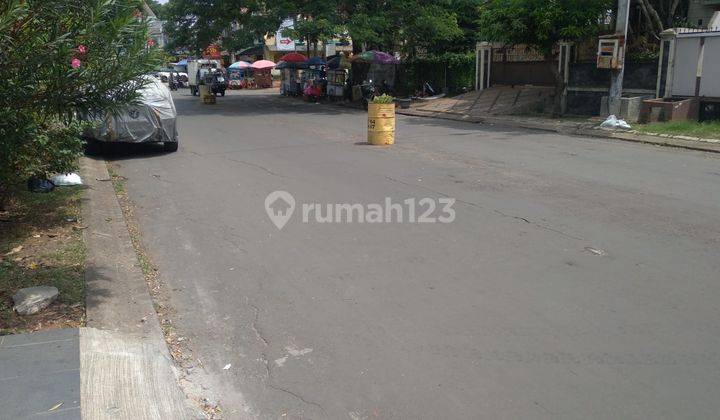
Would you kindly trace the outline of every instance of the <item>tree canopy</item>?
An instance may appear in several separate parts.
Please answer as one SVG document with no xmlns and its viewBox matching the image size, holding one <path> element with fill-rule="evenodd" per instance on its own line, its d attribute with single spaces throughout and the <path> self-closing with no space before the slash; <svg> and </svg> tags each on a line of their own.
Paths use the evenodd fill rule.
<svg viewBox="0 0 720 420">
<path fill-rule="evenodd" d="M 410 55 L 438 50 L 439 45 L 445 43 L 457 50 L 467 50 L 475 42 L 474 23 L 478 7 L 484 0 L 427 0 L 422 2 L 407 0 L 361 0 L 357 1 L 341 0 L 320 1 L 316 0 L 284 0 L 270 3 L 262 1 L 244 0 L 172 0 L 163 7 L 163 18 L 168 21 L 166 28 L 171 39 L 171 48 L 184 48 L 195 53 L 213 42 L 219 42 L 225 47 L 234 49 L 252 45 L 252 41 L 261 41 L 265 35 L 274 33 L 285 18 L 294 17 L 295 26 L 287 31 L 288 35 L 312 44 L 346 34 L 358 45 L 371 48 L 403 52 Z"/>
<path fill-rule="evenodd" d="M 598 28 L 598 17 L 617 8 L 617 0 L 331 0 L 281 0 L 270 2 L 262 0 L 170 0 L 165 6 L 150 0 L 148 5 L 168 22 L 166 28 L 171 39 L 171 49 L 184 49 L 196 54 L 212 42 L 219 42 L 225 49 L 238 50 L 250 46 L 276 31 L 284 19 L 292 16 L 297 22 L 286 34 L 311 45 L 344 34 L 351 38 L 357 49 L 377 49 L 402 53 L 409 57 L 428 54 L 436 56 L 448 53 L 464 53 L 471 50 L 478 37 L 521 41 L 544 49 L 558 39 L 576 39 L 593 34 Z M 665 28 L 685 23 L 690 0 L 633 0 L 633 6 L 631 31 L 637 35 L 655 37 Z"/>
<path fill-rule="evenodd" d="M 581 39 L 596 33 L 602 19 L 613 6 L 613 0 L 495 0 L 487 3 L 481 7 L 478 21 L 479 31 L 484 40 L 503 42 L 510 44 L 525 44 L 543 53 L 549 53 L 558 42 L 564 40 L 572 41 Z"/>
</svg>

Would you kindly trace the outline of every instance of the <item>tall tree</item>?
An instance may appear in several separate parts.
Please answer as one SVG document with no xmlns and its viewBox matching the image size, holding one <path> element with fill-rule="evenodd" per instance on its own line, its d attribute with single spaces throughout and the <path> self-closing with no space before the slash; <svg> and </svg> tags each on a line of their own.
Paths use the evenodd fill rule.
<svg viewBox="0 0 720 420">
<path fill-rule="evenodd" d="M 523 44 L 548 56 L 559 41 L 566 40 L 571 41 L 583 39 L 596 34 L 600 26 L 601 19 L 613 5 L 613 0 L 489 0 L 480 10 L 479 26 L 481 35 L 485 40 L 501 42 L 512 45 Z M 561 94 L 565 87 L 563 79 L 554 67 L 556 79 L 555 113 L 560 114 Z"/>
<path fill-rule="evenodd" d="M 467 45 L 472 37 L 474 18 L 477 7 L 483 0 L 425 0 L 421 2 L 414 0 L 334 0 L 330 1 L 310 0 L 283 0 L 268 2 L 261 0 L 171 0 L 163 9 L 172 46 L 187 48 L 196 53 L 209 43 L 215 41 L 238 44 L 252 40 L 260 40 L 267 34 L 274 33 L 284 18 L 293 17 L 296 21 L 293 29 L 286 32 L 291 35 L 306 42 L 309 48 L 338 34 L 348 33 L 355 45 L 391 51 L 400 51 L 412 56 L 421 51 L 441 50 L 456 44 Z M 460 21 L 465 25 L 461 30 Z"/>
<path fill-rule="evenodd" d="M 655 35 L 659 34 L 660 32 L 677 24 L 684 23 L 687 17 L 690 0 L 636 0 L 646 18 L 650 22 L 650 26 Z"/>
<path fill-rule="evenodd" d="M 389 0 L 379 2 L 375 0 L 343 1 L 339 9 L 345 26 L 354 44 L 377 49 L 402 52 L 409 56 L 414 56 L 420 52 L 426 52 L 433 48 L 444 48 L 450 42 L 462 36 L 463 33 L 458 24 L 457 0 L 428 0 L 420 2 L 409 0 Z M 473 0 L 466 0 L 472 4 Z"/>
<path fill-rule="evenodd" d="M 340 24 L 340 18 L 338 12 L 338 5 L 335 1 L 299 0 L 294 3 L 294 8 L 295 23 L 292 29 L 286 30 L 286 35 L 303 40 L 306 44 L 307 53 L 309 54 L 312 47 L 317 54 L 317 46 L 320 41 L 326 41 L 342 31 Z"/>
</svg>

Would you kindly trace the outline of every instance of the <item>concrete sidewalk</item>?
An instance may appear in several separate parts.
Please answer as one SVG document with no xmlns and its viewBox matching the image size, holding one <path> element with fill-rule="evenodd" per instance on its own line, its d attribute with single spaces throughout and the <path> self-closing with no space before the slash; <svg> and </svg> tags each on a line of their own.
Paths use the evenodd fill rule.
<svg viewBox="0 0 720 420">
<path fill-rule="evenodd" d="M 87 328 L 55 330 L 9 336 L 0 336 L 0 420 L 45 418 L 58 419 L 158 419 L 183 419 L 204 418 L 203 414 L 186 397 L 179 385 L 177 372 L 164 340 L 156 312 L 129 235 L 127 226 L 103 160 L 83 158 L 81 171 L 87 190 L 84 199 L 82 219 L 87 227 L 84 238 L 88 251 L 86 270 Z"/>
<path fill-rule="evenodd" d="M 79 348 L 79 329 L 61 329 L 27 334 L 0 336 L 0 420 L 29 419 L 64 419 L 68 420 L 81 418 L 81 382 Z"/>
<path fill-rule="evenodd" d="M 85 419 L 181 419 L 198 418 L 202 416 L 186 398 L 178 383 L 177 372 L 166 345 L 147 285 L 136 254 L 104 160 L 85 157 L 82 161 L 82 173 L 88 189 L 83 208 L 83 221 L 89 227 L 83 232 L 88 252 L 86 274 L 87 290 L 87 329 L 82 331 L 80 356 L 82 372 L 82 412 Z"/>
<path fill-rule="evenodd" d="M 193 415 L 177 385 L 171 361 L 159 352 L 157 346 L 127 334 L 90 328 L 53 330 L 0 337 L 0 420 L 35 419 L 177 419 L 200 418 L 200 414 Z"/>
<path fill-rule="evenodd" d="M 588 121 L 575 121 L 564 119 L 555 119 L 515 115 L 487 115 L 479 116 L 445 110 L 433 110 L 411 108 L 409 109 L 398 109 L 397 113 L 403 115 L 444 119 L 494 125 L 505 127 L 515 127 L 553 132 L 564 134 L 605 138 L 694 150 L 720 153 L 720 140 L 712 139 L 704 139 L 684 136 L 654 135 L 644 134 L 633 131 L 609 131 L 598 128 L 599 123 Z"/>
</svg>

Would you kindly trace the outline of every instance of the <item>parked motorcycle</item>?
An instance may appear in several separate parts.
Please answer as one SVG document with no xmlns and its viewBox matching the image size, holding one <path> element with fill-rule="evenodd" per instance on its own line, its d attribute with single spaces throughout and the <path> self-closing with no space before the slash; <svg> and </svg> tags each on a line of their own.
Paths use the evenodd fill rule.
<svg viewBox="0 0 720 420">
<path fill-rule="evenodd" d="M 372 102 L 375 97 L 378 93 L 377 89 L 375 85 L 372 80 L 368 80 L 360 85 L 361 89 L 363 106 L 364 109 L 368 109 L 368 104 Z"/>
<path fill-rule="evenodd" d="M 222 72 L 218 71 L 213 73 L 213 79 L 211 85 L 211 91 L 215 94 L 219 94 L 224 97 L 225 96 L 225 92 L 228 87 L 228 83 Z"/>
<path fill-rule="evenodd" d="M 168 78 L 168 86 L 171 91 L 175 91 L 178 90 L 178 85 L 177 76 L 176 76 L 172 73 L 171 72 Z"/>
</svg>

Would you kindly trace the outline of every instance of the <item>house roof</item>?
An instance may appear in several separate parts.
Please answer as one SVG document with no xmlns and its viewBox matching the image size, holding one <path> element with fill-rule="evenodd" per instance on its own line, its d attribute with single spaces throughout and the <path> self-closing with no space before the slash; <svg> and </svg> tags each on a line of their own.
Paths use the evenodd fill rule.
<svg viewBox="0 0 720 420">
<path fill-rule="evenodd" d="M 256 45 L 242 50 L 237 53 L 239 55 L 245 55 L 250 56 L 257 55 L 261 55 L 264 53 L 264 49 L 262 45 Z"/>
</svg>

